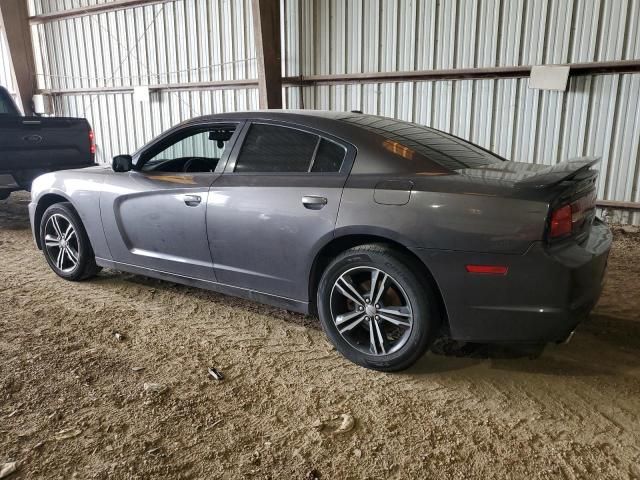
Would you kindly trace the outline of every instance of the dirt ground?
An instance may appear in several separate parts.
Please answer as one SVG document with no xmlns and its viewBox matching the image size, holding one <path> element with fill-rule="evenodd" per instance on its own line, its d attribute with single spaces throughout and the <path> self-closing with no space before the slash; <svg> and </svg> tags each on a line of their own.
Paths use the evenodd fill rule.
<svg viewBox="0 0 640 480">
<path fill-rule="evenodd" d="M 560 478 L 640 478 L 640 234 L 617 231 L 605 293 L 589 322 L 581 326 L 569 345 L 549 345 L 538 359 L 511 349 L 441 342 L 406 374 L 381 374 L 348 363 L 331 348 L 314 319 L 231 297 L 113 271 L 103 271 L 96 279 L 75 285 L 56 278 L 32 243 L 27 216 L 28 195 L 16 194 L 0 204 L 0 463 L 18 461 L 18 470 L 10 479 L 57 478 L 142 479 L 157 478 L 285 479 Z M 354 430 L 335 433 L 344 413 L 355 418 Z M 215 366 L 227 376 L 221 383 L 207 377 L 207 367 Z M 159 383 L 166 389 L 159 393 L 144 392 L 143 383 Z M 118 342 L 113 332 L 125 335 Z"/>
</svg>

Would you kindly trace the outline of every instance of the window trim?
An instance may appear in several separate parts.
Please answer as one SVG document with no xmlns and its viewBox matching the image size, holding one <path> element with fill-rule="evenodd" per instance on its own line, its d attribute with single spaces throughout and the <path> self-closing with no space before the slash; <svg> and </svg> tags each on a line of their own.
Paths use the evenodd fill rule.
<svg viewBox="0 0 640 480">
<path fill-rule="evenodd" d="M 224 175 L 229 175 L 246 176 L 250 175 L 257 176 L 327 176 L 344 177 L 349 174 L 355 158 L 356 150 L 353 145 L 323 131 L 317 129 L 294 123 L 283 121 L 256 119 L 254 120 L 247 120 L 242 130 L 235 143 L 228 162 L 224 170 Z M 304 172 L 234 172 L 236 163 L 249 131 L 253 124 L 257 124 L 268 125 L 297 130 L 317 136 L 318 140 L 314 149 L 312 160 L 308 170 Z M 345 155 L 340 170 L 336 172 L 315 172 L 309 171 L 315 163 L 315 159 L 322 139 L 329 141 L 338 145 L 345 149 Z"/>
<path fill-rule="evenodd" d="M 134 163 L 134 170 L 145 173 L 142 169 L 144 166 L 153 156 L 146 158 L 149 154 L 156 155 L 173 144 L 184 139 L 210 129 L 225 125 L 235 125 L 235 130 L 229 142 L 229 148 L 225 149 L 218 163 L 214 172 L 203 172 L 202 174 L 214 175 L 223 173 L 231 154 L 235 147 L 242 131 L 245 126 L 245 121 L 228 121 L 222 120 L 211 122 L 202 122 L 185 124 L 181 124 L 165 132 L 136 152 L 133 157 Z M 171 172 L 175 175 L 193 175 L 193 172 Z M 139 163 L 142 158 L 145 162 Z"/>
</svg>

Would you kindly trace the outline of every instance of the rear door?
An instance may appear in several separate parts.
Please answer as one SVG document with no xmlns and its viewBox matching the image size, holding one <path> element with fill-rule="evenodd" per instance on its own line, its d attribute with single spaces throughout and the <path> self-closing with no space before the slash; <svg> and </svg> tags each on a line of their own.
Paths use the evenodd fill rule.
<svg viewBox="0 0 640 480">
<path fill-rule="evenodd" d="M 197 279 L 215 281 L 215 276 L 206 231 L 205 215 L 210 186 L 223 170 L 229 150 L 238 134 L 236 123 L 208 123 L 204 125 L 191 125 L 175 129 L 146 148 L 135 158 L 136 170 L 123 173 L 113 173 L 113 179 L 105 183 L 110 186 L 101 193 L 101 213 L 108 244 L 113 260 L 122 263 Z"/>
<path fill-rule="evenodd" d="M 307 280 L 314 252 L 333 235 L 343 187 L 355 155 L 354 147 L 320 132 L 278 122 L 256 121 L 245 126 L 242 136 L 238 141 L 223 175 L 216 179 L 210 191 L 207 218 L 208 234 L 218 282 L 306 302 L 308 295 Z"/>
</svg>

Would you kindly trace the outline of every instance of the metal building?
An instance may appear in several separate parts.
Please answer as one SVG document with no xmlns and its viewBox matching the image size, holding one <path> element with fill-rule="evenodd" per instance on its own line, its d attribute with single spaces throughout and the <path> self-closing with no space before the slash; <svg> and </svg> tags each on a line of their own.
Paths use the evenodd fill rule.
<svg viewBox="0 0 640 480">
<path fill-rule="evenodd" d="M 462 136 L 513 160 L 551 164 L 576 156 L 591 155 L 602 156 L 598 199 L 619 202 L 640 202 L 640 0 L 281 0 L 283 100 L 285 108 L 352 109 L 418 122 Z M 51 99 L 51 114 L 88 117 L 96 132 L 99 160 L 106 163 L 116 153 L 131 152 L 167 128 L 187 118 L 208 113 L 258 108 L 258 82 L 250 0 L 119 0 L 111 3 L 98 0 L 28 0 L 38 90 Z M 529 66 L 544 64 L 571 64 L 571 75 L 565 92 L 529 89 Z M 0 35 L 0 82 L 15 90 L 4 35 Z M 133 95 L 135 86 L 150 86 L 150 95 L 140 100 Z M 640 222 L 640 214 L 617 214 L 613 220 Z"/>
</svg>

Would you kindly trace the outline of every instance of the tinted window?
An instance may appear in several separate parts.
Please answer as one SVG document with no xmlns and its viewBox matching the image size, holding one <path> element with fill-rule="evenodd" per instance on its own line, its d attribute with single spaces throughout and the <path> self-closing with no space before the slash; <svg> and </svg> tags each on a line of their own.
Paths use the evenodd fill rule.
<svg viewBox="0 0 640 480">
<path fill-rule="evenodd" d="M 316 147 L 319 137 L 315 135 L 291 128 L 260 124 L 254 124 L 250 128 L 238 157 L 235 168 L 235 172 L 308 172 Z"/>
<path fill-rule="evenodd" d="M 345 148 L 333 142 L 323 139 L 322 139 L 318 148 L 312 169 L 313 172 L 338 172 L 342 165 L 345 155 Z"/>
<path fill-rule="evenodd" d="M 453 170 L 476 167 L 504 161 L 504 159 L 469 142 L 435 129 L 412 123 L 370 115 L 356 114 L 352 115 L 345 115 L 341 120 L 378 134 L 401 145 L 393 148 L 402 154 L 408 154 L 401 149 L 403 145 L 409 152 L 414 151 L 446 168 Z"/>
</svg>

